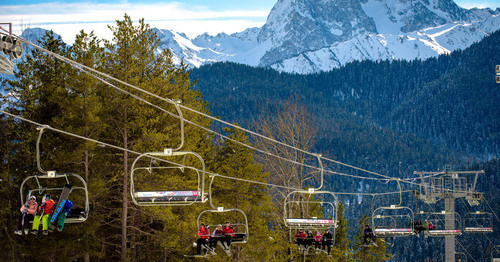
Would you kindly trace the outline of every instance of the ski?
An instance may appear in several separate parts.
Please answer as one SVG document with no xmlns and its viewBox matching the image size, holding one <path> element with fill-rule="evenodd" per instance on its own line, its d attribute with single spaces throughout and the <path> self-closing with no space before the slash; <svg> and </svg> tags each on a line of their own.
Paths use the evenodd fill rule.
<svg viewBox="0 0 500 262">
<path fill-rule="evenodd" d="M 49 229 L 50 231 L 54 231 L 58 222 L 59 215 L 60 215 L 70 194 L 72 190 L 72 186 L 68 184 L 66 184 L 63 189 L 60 196 L 58 201 L 55 207 L 55 209 L 50 219 L 49 224 Z"/>
<path fill-rule="evenodd" d="M 228 249 L 225 244 L 223 244 L 219 241 L 218 243 L 224 251 L 228 256 L 231 256 L 231 252 L 229 247 Z"/>
<path fill-rule="evenodd" d="M 184 257 L 195 258 L 207 258 L 210 256 L 207 254 L 204 255 L 200 254 L 198 256 L 198 254 L 194 255 L 184 255 Z"/>
<path fill-rule="evenodd" d="M 29 225 L 24 225 L 26 214 L 27 216 L 27 213 L 29 205 L 28 203 L 29 203 L 31 195 L 31 191 L 30 191 L 27 196 L 25 205 L 25 208 L 22 214 L 22 223 L 23 227 L 29 227 Z"/>
</svg>

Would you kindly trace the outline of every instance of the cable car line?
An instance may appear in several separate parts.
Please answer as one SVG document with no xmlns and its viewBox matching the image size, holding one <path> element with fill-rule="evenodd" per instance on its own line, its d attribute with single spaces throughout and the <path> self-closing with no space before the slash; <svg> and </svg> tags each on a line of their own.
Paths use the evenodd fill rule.
<svg viewBox="0 0 500 262">
<path fill-rule="evenodd" d="M 89 73 L 92 72 L 117 82 L 153 97 L 172 104 L 178 104 L 174 99 L 165 98 L 145 90 L 101 72 L 99 71 L 57 54 L 39 46 L 34 44 L 27 40 L 18 36 L 14 35 L 21 41 L 26 44 L 45 52 L 64 62 L 65 62 L 94 77 L 99 79 L 105 83 L 111 84 Z M 315 154 L 305 150 L 284 143 L 239 126 L 225 121 L 218 118 L 182 105 L 178 105 L 180 108 L 185 109 L 210 119 L 216 121 L 259 137 L 284 146 L 306 154 L 314 156 Z M 383 177 L 384 179 L 394 180 L 395 178 L 384 175 L 371 171 L 328 158 L 321 157 L 326 161 L 345 166 L 356 170 Z M 288 159 L 281 158 L 290 162 L 308 167 L 315 168 L 310 166 L 304 165 L 301 163 L 297 163 Z M 247 145 L 241 142 L 232 140 L 230 140 L 243 145 Z M 330 172 L 329 173 L 341 175 L 340 173 Z M 266 151 L 266 154 L 274 156 L 274 155 Z M 357 177 L 357 178 L 370 179 L 370 178 Z M 256 151 L 263 153 L 260 149 Z M 210 132 L 217 133 L 214 130 Z M 137 98 L 134 94 L 132 97 Z M 1 29 L 5 30 L 2 26 Z M 149 104 L 153 103 L 148 102 Z"/>
</svg>

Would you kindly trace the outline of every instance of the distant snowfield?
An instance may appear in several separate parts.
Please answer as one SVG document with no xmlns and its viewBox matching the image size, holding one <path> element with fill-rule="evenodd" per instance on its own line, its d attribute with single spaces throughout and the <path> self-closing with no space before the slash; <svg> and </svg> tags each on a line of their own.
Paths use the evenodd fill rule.
<svg viewBox="0 0 500 262">
<path fill-rule="evenodd" d="M 285 72 L 305 74 L 332 70 L 353 61 L 368 60 L 374 61 L 399 59 L 403 60 L 424 59 L 464 49 L 500 28 L 500 17 L 498 10 L 483 9 L 467 10 L 459 7 L 451 1 L 435 0 L 422 1 L 418 0 L 413 4 L 400 0 L 369 0 L 360 4 L 356 2 L 343 3 L 334 1 L 322 2 L 312 2 L 304 0 L 282 0 L 275 4 L 264 26 L 247 29 L 230 35 L 222 33 L 215 36 L 204 34 L 193 39 L 165 30 L 160 30 L 162 35 L 161 48 L 172 49 L 177 61 L 183 60 L 194 67 L 209 63 L 229 61 L 254 66 L 268 67 Z"/>
<path fill-rule="evenodd" d="M 353 61 L 366 60 L 385 60 L 402 59 L 406 60 L 425 59 L 465 48 L 478 41 L 495 31 L 500 29 L 500 16 L 496 15 L 485 20 L 470 23 L 460 22 L 454 22 L 439 26 L 404 34 L 400 32 L 396 34 L 387 33 L 377 34 L 362 34 L 344 42 L 339 42 L 327 47 L 311 51 L 306 51 L 277 63 L 270 65 L 270 67 L 280 71 L 303 74 L 332 70 Z M 162 42 L 162 48 L 169 48 L 173 50 L 178 62 L 182 59 L 193 66 L 197 67 L 203 64 L 218 61 L 227 61 L 245 64 L 258 67 L 260 60 L 273 46 L 270 40 L 261 43 L 257 42 L 258 27 L 230 35 L 222 34 L 215 36 L 203 35 L 192 40 L 175 33 L 174 41 L 170 41 L 168 30 L 161 30 L 163 35 Z M 395 26 L 392 23 L 388 30 L 394 30 Z"/>
<path fill-rule="evenodd" d="M 160 39 L 159 53 L 164 49 L 171 49 L 175 63 L 183 62 L 193 67 L 215 62 L 234 62 L 254 66 L 270 67 L 283 72 L 305 74 L 332 70 L 353 61 L 368 60 L 376 61 L 401 59 L 405 60 L 424 59 L 466 48 L 500 28 L 500 12 L 484 9 L 471 11 L 462 9 L 450 2 L 440 0 L 416 1 L 420 3 L 418 7 L 401 0 L 369 0 L 361 4 L 351 3 L 346 8 L 341 2 L 311 2 L 304 0 L 284 0 L 277 2 L 264 25 L 257 23 L 255 27 L 248 28 L 248 24 L 234 20 L 218 21 L 228 24 L 233 23 L 236 32 L 231 34 L 221 33 L 214 35 L 206 33 L 194 37 L 165 28 L 161 21 L 146 22 L 155 29 Z M 74 30 L 75 36 L 82 27 L 87 32 L 94 30 L 99 38 L 111 39 L 111 31 L 99 23 L 72 23 L 65 26 L 61 31 Z M 208 25 L 199 29 L 217 26 L 217 21 L 202 21 Z M 419 23 L 419 30 L 407 32 L 415 26 L 414 22 Z M 433 18 L 421 20 L 422 12 Z M 63 40 L 69 44 L 73 43 L 74 39 L 66 39 L 63 35 Z M 448 9 L 441 9 L 440 4 L 448 4 Z M 331 13 L 339 10 L 343 11 L 336 16 Z M 468 21 L 452 21 L 455 19 Z"/>
</svg>

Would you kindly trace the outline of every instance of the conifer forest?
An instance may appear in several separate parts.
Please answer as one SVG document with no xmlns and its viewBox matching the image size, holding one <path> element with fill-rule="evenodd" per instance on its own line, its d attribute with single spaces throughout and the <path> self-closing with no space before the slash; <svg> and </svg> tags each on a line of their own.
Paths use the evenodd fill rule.
<svg viewBox="0 0 500 262">
<path fill-rule="evenodd" d="M 332 71 L 305 75 L 291 74 L 233 63 L 214 63 L 195 68 L 175 63 L 171 51 L 160 48 L 160 41 L 154 30 L 142 19 L 136 22 L 126 15 L 109 28 L 113 35 L 111 40 L 102 39 L 93 32 L 81 31 L 70 46 L 50 30 L 31 44 L 24 41 L 24 56 L 17 60 L 13 75 L 1 75 L 0 125 L 0 194 L 3 203 L 0 212 L 2 261 L 397 261 L 445 261 L 445 236 L 416 231 L 415 220 L 435 221 L 438 230 L 444 228 L 447 194 L 464 193 L 454 201 L 456 235 L 455 246 L 457 261 L 489 261 L 500 257 L 500 161 L 500 84 L 495 83 L 495 65 L 500 63 L 500 30 L 466 49 L 426 60 L 401 61 L 353 62 Z M 68 198 L 73 204 L 63 229 L 43 234 L 15 234 L 22 205 L 33 195 L 39 203 L 47 193 L 57 202 L 66 184 L 73 186 Z M 216 246 L 213 253 L 195 256 L 200 223 L 210 225 L 210 232 L 227 222 L 231 223 L 237 235 L 230 247 Z M 331 252 L 297 246 L 297 232 L 304 229 L 323 236 L 327 228 L 332 231 Z M 383 235 L 392 228 L 411 228 L 409 234 Z M 378 237 L 366 242 L 365 225 L 370 225 Z M 172 197 L 152 198 L 155 192 L 170 192 Z M 488 232 L 474 232 L 465 228 L 488 228 Z M 440 192 L 444 197 L 432 198 Z"/>
</svg>

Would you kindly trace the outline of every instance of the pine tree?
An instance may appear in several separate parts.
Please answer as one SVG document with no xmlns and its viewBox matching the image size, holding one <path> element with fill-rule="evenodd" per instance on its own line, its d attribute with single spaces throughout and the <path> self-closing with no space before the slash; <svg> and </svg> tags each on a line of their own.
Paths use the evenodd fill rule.
<svg viewBox="0 0 500 262">
<path fill-rule="evenodd" d="M 344 216 L 344 205 L 340 200 L 338 203 L 337 217 L 338 221 L 337 227 L 335 231 L 335 244 L 333 250 L 332 255 L 335 261 L 344 262 L 350 261 L 349 242 L 347 235 L 348 228 L 348 224 Z"/>
<path fill-rule="evenodd" d="M 11 94 L 16 94 L 14 98 L 10 100 L 8 110 L 25 118 L 60 129 L 68 128 L 71 132 L 83 124 L 77 117 L 70 121 L 75 93 L 74 84 L 78 76 L 77 72 L 66 64 L 36 49 L 32 49 L 24 62 L 19 63 L 15 79 L 8 82 L 8 89 Z M 35 144 L 38 132 L 32 124 L 16 121 L 12 121 L 9 140 L 12 146 L 9 162 L 9 170 L 19 170 L 14 181 L 19 185 L 27 175 L 39 174 L 36 162 Z M 41 141 L 41 160 L 42 168 L 47 168 L 61 173 L 68 172 L 81 174 L 76 158 L 77 153 L 72 150 L 84 143 L 53 132 L 45 131 Z M 47 251 L 28 253 L 24 252 L 17 255 L 35 258 L 40 257 L 60 256 L 71 257 L 78 256 L 79 252 L 88 252 L 91 241 L 87 236 L 91 236 L 93 229 L 78 232 L 78 228 L 65 227 L 65 234 L 52 243 L 54 249 Z M 51 51 L 69 57 L 72 49 L 50 31 L 39 41 L 41 46 Z M 77 234 L 81 239 L 90 240 L 77 243 L 67 239 L 76 239 Z M 21 204 L 16 201 L 12 201 L 16 211 Z M 55 254 L 62 247 L 68 248 L 63 252 Z M 26 250 L 27 246 L 17 247 L 17 250 Z M 73 198 L 77 193 L 73 193 L 72 197 L 75 203 L 82 203 Z M 52 187 L 62 187 L 62 185 L 52 183 Z M 52 192 L 57 199 L 57 191 Z M 42 248 L 42 245 L 34 244 L 36 246 Z M 23 188 L 27 190 L 36 188 Z"/>
<path fill-rule="evenodd" d="M 249 238 L 247 244 L 235 244 L 235 253 L 232 260 L 241 261 L 255 260 L 268 261 L 281 261 L 281 257 L 276 257 L 277 252 L 283 245 L 277 236 L 277 232 L 273 232 L 268 226 L 268 221 L 272 220 L 273 208 L 270 197 L 267 194 L 265 186 L 244 181 L 219 177 L 215 177 L 212 189 L 213 205 L 240 209 L 245 213 L 248 219 L 249 227 Z M 221 144 L 215 148 L 215 157 L 210 162 L 214 171 L 222 176 L 226 176 L 235 177 L 239 179 L 265 182 L 267 174 L 262 171 L 262 166 L 256 163 L 254 159 L 253 150 L 237 143 L 231 140 L 249 144 L 248 137 L 240 130 L 233 128 L 224 128 L 230 139 L 224 139 Z M 231 222 L 242 223 L 243 217 L 236 212 L 231 212 L 223 215 Z"/>
</svg>

